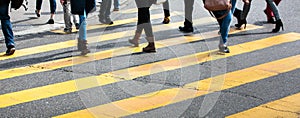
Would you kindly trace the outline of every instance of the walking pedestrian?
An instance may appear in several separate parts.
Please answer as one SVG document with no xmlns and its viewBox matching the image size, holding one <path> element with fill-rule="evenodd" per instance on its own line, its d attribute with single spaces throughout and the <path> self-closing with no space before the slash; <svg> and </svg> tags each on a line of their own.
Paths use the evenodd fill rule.
<svg viewBox="0 0 300 118">
<path fill-rule="evenodd" d="M 79 51 L 81 51 L 81 55 L 87 55 L 85 54 L 90 53 L 90 51 L 87 47 L 87 28 L 86 30 L 87 24 L 86 19 L 88 15 L 88 13 L 94 9 L 96 8 L 95 0 L 79 0 L 81 1 L 75 0 L 71 0 L 71 10 L 72 14 L 76 14 L 79 15 L 80 25 L 79 32 L 79 36 L 77 46 Z M 61 1 L 64 2 L 64 0 Z"/>
<path fill-rule="evenodd" d="M 10 17 L 8 13 L 9 9 L 9 6 L 10 0 L 1 0 L 0 3 L 0 18 L 1 22 L 2 30 L 3 33 L 5 38 L 5 42 L 7 49 L 5 55 L 13 55 L 15 51 L 14 35 L 12 29 L 12 25 L 10 19 Z"/>
<path fill-rule="evenodd" d="M 155 45 L 154 41 L 155 41 L 153 33 L 152 26 L 150 19 L 150 8 L 153 3 L 153 1 L 151 0 L 135 0 L 136 4 L 136 5 L 138 8 L 138 19 L 137 26 L 135 34 L 136 35 L 132 38 L 134 39 L 129 40 L 129 44 L 130 43 L 137 47 L 139 46 L 139 40 L 141 36 L 142 31 L 144 30 L 146 35 L 146 40 L 148 41 L 148 45 L 144 48 L 143 47 L 143 52 L 156 52 Z"/>
<path fill-rule="evenodd" d="M 64 20 L 65 25 L 64 32 L 68 33 L 72 33 L 72 29 L 71 16 L 73 17 L 73 22 L 77 30 L 78 28 L 79 30 L 79 24 L 74 14 L 73 16 L 70 11 L 70 6 L 69 8 L 70 4 L 70 0 L 60 0 L 62 7 L 63 5 Z"/>
<path fill-rule="evenodd" d="M 49 0 L 50 6 L 50 11 L 51 15 L 50 13 L 50 18 L 47 22 L 47 24 L 54 24 L 54 16 L 56 9 L 56 0 Z M 36 8 L 35 12 L 38 18 L 39 17 L 40 17 L 41 8 L 43 0 L 36 0 Z"/>
<path fill-rule="evenodd" d="M 219 46 L 219 51 L 223 53 L 230 53 L 230 51 L 228 47 L 227 46 L 228 34 L 229 34 L 231 19 L 232 21 L 232 16 L 234 12 L 236 3 L 236 0 L 231 0 L 231 4 L 232 4 L 231 10 L 213 11 L 213 15 L 214 14 L 216 18 L 220 18 L 221 17 L 225 14 L 227 14 L 224 18 L 220 19 L 217 19 L 218 23 L 220 27 L 220 32 L 221 36 L 219 45 L 218 48 Z"/>
</svg>

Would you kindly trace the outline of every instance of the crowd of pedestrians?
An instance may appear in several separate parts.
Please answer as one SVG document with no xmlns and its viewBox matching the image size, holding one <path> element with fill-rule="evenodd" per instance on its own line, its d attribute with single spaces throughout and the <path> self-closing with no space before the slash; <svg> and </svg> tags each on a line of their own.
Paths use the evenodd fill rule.
<svg viewBox="0 0 300 118">
<path fill-rule="evenodd" d="M 60 4 L 61 4 L 63 8 L 65 28 L 64 27 L 64 32 L 69 33 L 73 32 L 72 26 L 73 24 L 79 31 L 78 43 L 77 47 L 83 56 L 91 52 L 87 47 L 87 24 L 86 20 L 90 12 L 94 10 L 96 6 L 96 0 L 60 0 Z M 220 27 L 220 34 L 221 36 L 219 46 L 219 51 L 225 53 L 229 53 L 230 51 L 227 45 L 229 29 L 230 29 L 230 24 L 232 20 L 232 16 L 236 17 L 237 21 L 235 25 L 237 28 L 241 28 L 244 24 L 244 28 L 246 28 L 247 22 L 247 17 L 251 7 L 252 0 L 242 0 L 244 3 L 243 9 L 239 9 L 235 7 L 237 0 L 231 0 L 231 10 L 225 10 L 213 11 L 212 13 L 217 19 L 218 23 Z M 147 46 L 143 48 L 143 52 L 156 52 L 155 45 L 155 37 L 153 33 L 152 25 L 150 19 L 151 15 L 150 12 L 150 8 L 153 4 L 157 3 L 157 0 L 135 0 L 136 5 L 138 10 L 138 19 L 135 34 L 133 38 L 128 41 L 135 46 L 139 46 L 139 42 L 142 32 L 144 31 L 148 42 Z M 0 17 L 2 29 L 3 35 L 4 33 L 5 43 L 7 48 L 6 55 L 11 55 L 15 53 L 15 48 L 14 37 L 10 20 L 9 11 L 9 4 L 11 0 L 0 0 Z M 267 22 L 275 24 L 275 28 L 271 31 L 275 33 L 279 32 L 281 28 L 283 31 L 283 23 L 280 16 L 279 11 L 277 7 L 281 0 L 265 0 L 267 4 L 265 11 Z M 179 26 L 179 31 L 186 33 L 190 33 L 194 32 L 193 22 L 193 18 L 194 0 L 184 0 L 185 19 L 183 26 Z M 98 1 L 101 5 L 99 12 L 99 22 L 110 25 L 114 23 L 113 22 L 110 17 L 112 2 L 112 0 L 104 0 Z M 169 0 L 163 0 L 162 4 L 163 8 L 164 16 L 162 23 L 166 24 L 170 23 L 170 11 Z M 55 24 L 54 17 L 56 10 L 56 0 L 49 0 L 50 4 L 50 19 L 45 23 L 50 24 Z M 41 9 L 43 0 L 36 0 L 36 8 L 35 13 L 37 17 L 41 17 Z M 113 0 L 113 11 L 120 11 L 120 0 Z"/>
</svg>

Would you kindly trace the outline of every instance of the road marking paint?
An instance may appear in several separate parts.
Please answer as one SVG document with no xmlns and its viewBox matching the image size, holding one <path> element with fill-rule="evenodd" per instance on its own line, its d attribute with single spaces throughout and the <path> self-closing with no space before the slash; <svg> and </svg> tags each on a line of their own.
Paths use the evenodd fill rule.
<svg viewBox="0 0 300 118">
<path fill-rule="evenodd" d="M 299 118 L 300 104 L 299 100 L 300 96 L 300 93 L 296 93 L 298 94 L 291 95 L 281 99 L 267 103 L 251 109 L 226 117 L 229 118 L 242 118 L 240 117 L 256 118 L 260 117 L 267 118 L 285 118 L 283 117 L 290 118 Z"/>
<path fill-rule="evenodd" d="M 16 51 L 14 55 L 8 56 L 0 56 L 0 60 L 4 60 L 18 57 L 45 52 L 57 50 L 67 48 L 73 47 L 77 45 L 77 39 L 73 39 L 75 40 L 70 40 L 68 41 L 55 43 L 44 45 L 34 47 L 18 50 Z M 121 38 L 125 36 L 134 36 L 132 35 L 134 34 L 129 32 L 134 32 L 134 30 L 131 30 L 127 31 L 119 32 L 115 33 L 105 34 L 104 35 L 91 37 L 87 39 L 89 43 L 94 43 L 103 41 L 114 40 L 118 38 Z M 171 30 L 171 28 L 174 28 L 182 23 L 183 22 L 176 22 L 165 25 L 161 24 L 162 25 L 153 26 L 153 30 L 156 31 L 164 31 Z M 197 19 L 195 23 L 195 25 L 199 25 L 214 22 L 214 20 L 210 17 L 206 17 L 206 18 Z M 4 55 L 5 53 L 6 52 L 2 52 L 0 55 Z"/>
<path fill-rule="evenodd" d="M 289 33 L 264 39 L 237 45 L 229 47 L 233 52 L 227 55 L 218 57 L 219 56 L 215 54 L 216 50 L 198 53 L 181 57 L 166 60 L 134 67 L 129 68 L 115 71 L 102 74 L 98 76 L 93 76 L 59 83 L 30 89 L 25 90 L 11 93 L 0 95 L 0 108 L 8 107 L 9 106 L 41 99 L 47 98 L 55 96 L 69 93 L 95 87 L 101 86 L 118 82 L 125 80 L 132 80 L 138 77 L 140 77 L 165 71 L 169 71 L 189 66 L 194 65 L 208 61 L 224 58 L 254 51 L 266 48 L 284 43 L 300 40 L 300 34 L 296 33 Z M 272 72 L 279 72 L 275 69 L 280 67 L 284 68 L 288 65 L 282 64 L 282 66 L 278 63 Z M 151 67 L 157 67 L 154 65 L 159 65 L 165 68 L 163 70 L 157 70 Z M 194 87 L 193 85 L 198 84 L 196 83 L 190 84 L 185 87 Z M 266 70 L 271 66 L 265 66 Z M 148 69 L 154 69 L 155 71 L 151 71 Z M 38 92 L 40 94 L 34 94 Z M 295 61 L 300 61 L 296 59 Z M 214 56 L 214 58 L 211 57 Z"/>
<path fill-rule="evenodd" d="M 228 73 L 224 75 L 220 75 L 215 77 L 197 81 L 186 85 L 181 88 L 174 88 L 157 91 L 146 94 L 139 96 L 129 98 L 98 106 L 65 114 L 56 117 L 56 118 L 73 117 L 80 116 L 86 118 L 97 116 L 116 117 L 121 117 L 130 115 L 142 112 L 148 110 L 159 108 L 168 105 L 180 102 L 186 100 L 191 99 L 208 94 L 214 92 L 232 88 L 245 84 L 272 77 L 282 73 L 288 72 L 300 68 L 300 65 L 295 65 L 295 63 L 300 63 L 300 55 L 290 57 L 274 61 L 259 65 L 244 69 Z M 298 102 L 298 99 L 292 98 L 296 102 Z M 262 111 L 261 114 L 266 113 Z M 214 89 L 218 87 L 220 89 Z M 299 94 L 298 96 L 295 98 L 299 98 Z M 256 114 L 253 111 L 252 114 Z M 298 110 L 300 108 L 298 105 Z"/>
<path fill-rule="evenodd" d="M 16 68 L 0 71 L 0 76 L 1 74 L 0 80 L 3 80 L 9 78 L 31 74 L 39 72 L 42 72 L 56 69 L 84 63 L 113 57 L 114 56 L 118 56 L 123 55 L 130 54 L 134 52 L 139 52 L 141 49 L 141 47 L 136 48 L 128 47 L 120 47 L 122 48 L 118 48 L 89 54 L 86 56 L 78 56 L 67 58 L 36 64 L 29 66 Z M 175 45 L 192 42 L 202 40 L 204 39 L 201 36 L 204 36 L 208 38 L 217 37 L 220 35 L 217 35 L 217 31 L 211 31 L 213 32 L 202 33 L 200 37 L 200 35 L 182 37 L 178 37 L 160 41 L 156 41 L 156 48 L 162 48 Z M 241 32 L 249 30 L 257 29 L 263 27 L 252 25 L 248 25 L 248 26 L 247 30 L 239 30 L 236 32 Z M 46 49 L 50 49 L 50 47 L 42 47 Z M 63 46 L 68 46 L 66 45 L 60 45 Z M 141 45 L 145 45 L 147 44 L 143 44 Z M 55 47 L 53 46 L 53 48 L 57 48 Z M 107 38 L 109 38 L 108 35 Z"/>
</svg>

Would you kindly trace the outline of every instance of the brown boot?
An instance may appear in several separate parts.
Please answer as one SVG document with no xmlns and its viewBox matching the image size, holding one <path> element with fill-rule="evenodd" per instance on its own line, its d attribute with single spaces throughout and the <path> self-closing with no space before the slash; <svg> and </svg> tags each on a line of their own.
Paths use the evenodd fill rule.
<svg viewBox="0 0 300 118">
<path fill-rule="evenodd" d="M 156 52 L 154 40 L 154 37 L 146 37 L 147 41 L 149 42 L 148 45 L 148 47 L 147 45 L 144 49 L 143 47 L 143 52 L 148 52 L 146 53 L 151 52 Z"/>
<path fill-rule="evenodd" d="M 134 35 L 133 39 L 129 39 L 129 41 L 128 39 L 129 43 L 133 44 L 136 48 L 137 47 L 139 46 L 139 41 L 141 34 L 142 33 L 135 33 L 135 37 Z"/>
<path fill-rule="evenodd" d="M 87 41 L 85 40 L 78 40 L 78 47 L 79 45 L 78 49 L 81 51 L 81 55 L 85 55 L 89 53 L 91 52 L 89 51 L 91 50 L 87 49 Z"/>
<path fill-rule="evenodd" d="M 81 45 L 84 43 L 80 42 L 83 40 L 77 39 L 77 50 L 79 51 L 83 50 L 83 46 Z"/>
</svg>

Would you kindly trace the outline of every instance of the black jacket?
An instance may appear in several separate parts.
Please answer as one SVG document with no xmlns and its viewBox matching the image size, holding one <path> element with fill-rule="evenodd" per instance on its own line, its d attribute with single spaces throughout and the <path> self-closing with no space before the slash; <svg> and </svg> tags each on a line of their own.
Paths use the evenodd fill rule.
<svg viewBox="0 0 300 118">
<path fill-rule="evenodd" d="M 71 0 L 71 13 L 74 14 L 83 15 L 85 9 L 86 13 L 92 12 L 90 11 L 93 10 L 96 6 L 95 0 Z"/>
<path fill-rule="evenodd" d="M 0 0 L 0 5 L 5 5 L 9 4 L 10 0 Z"/>
</svg>

